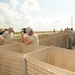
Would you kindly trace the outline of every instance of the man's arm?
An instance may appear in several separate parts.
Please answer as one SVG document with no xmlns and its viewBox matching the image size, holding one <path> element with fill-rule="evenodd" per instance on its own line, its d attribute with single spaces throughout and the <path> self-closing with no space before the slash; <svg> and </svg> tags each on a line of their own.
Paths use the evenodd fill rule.
<svg viewBox="0 0 75 75">
<path fill-rule="evenodd" d="M 33 42 L 32 40 L 25 38 L 24 41 L 25 44 L 27 45 Z"/>
<path fill-rule="evenodd" d="M 22 32 L 21 34 L 22 42 L 24 42 L 24 33 Z"/>
<path fill-rule="evenodd" d="M 24 33 L 22 32 L 21 34 L 22 42 L 26 44 L 27 45 L 33 42 L 32 40 L 28 39 L 25 37 L 24 38 Z"/>
</svg>

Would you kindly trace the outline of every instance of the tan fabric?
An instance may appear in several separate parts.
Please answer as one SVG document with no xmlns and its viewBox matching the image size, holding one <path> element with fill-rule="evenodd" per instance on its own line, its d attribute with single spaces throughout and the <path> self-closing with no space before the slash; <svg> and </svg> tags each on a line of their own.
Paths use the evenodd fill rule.
<svg viewBox="0 0 75 75">
<path fill-rule="evenodd" d="M 0 46 L 0 75 L 27 75 L 25 74 L 26 72 L 26 62 L 24 58 L 23 57 L 24 54 L 34 51 L 38 50 L 42 48 L 45 48 L 47 46 L 37 45 L 26 45 L 22 43 L 18 43 L 20 44 L 11 44 L 13 45 L 9 44 L 11 45 L 6 45 Z"/>
<path fill-rule="evenodd" d="M 27 75 L 37 75 L 38 72 L 38 75 L 75 75 L 75 59 L 74 61 L 75 57 L 75 51 L 74 50 L 70 50 L 62 48 L 51 46 L 53 47 L 44 48 L 46 49 L 41 49 L 40 51 L 36 51 L 31 53 L 29 53 L 26 55 L 24 55 L 24 56 L 27 61 Z"/>
</svg>

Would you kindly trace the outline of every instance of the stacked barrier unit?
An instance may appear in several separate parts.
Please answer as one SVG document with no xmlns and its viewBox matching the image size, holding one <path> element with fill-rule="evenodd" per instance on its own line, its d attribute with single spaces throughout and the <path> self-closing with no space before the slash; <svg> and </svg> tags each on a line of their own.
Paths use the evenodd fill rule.
<svg viewBox="0 0 75 75">
<path fill-rule="evenodd" d="M 13 44 L 17 43 L 18 42 L 9 41 L 0 39 L 0 46 L 4 45 Z"/>
<path fill-rule="evenodd" d="M 27 61 L 27 75 L 75 75 L 75 51 L 74 50 L 70 50 L 62 48 L 52 46 L 47 48 L 42 49 L 39 51 L 32 52 L 24 55 L 24 57 Z"/>
<path fill-rule="evenodd" d="M 11 41 L 15 42 L 22 43 L 22 42 L 21 38 L 16 38 L 18 39 L 12 39 Z"/>
<path fill-rule="evenodd" d="M 25 74 L 26 72 L 26 62 L 24 58 L 23 57 L 24 54 L 37 50 L 41 49 L 42 48 L 46 47 L 47 46 L 37 45 L 26 45 L 22 43 L 18 43 L 20 44 L 13 44 L 2 46 L 0 48 L 0 75 L 27 75 Z"/>
<path fill-rule="evenodd" d="M 64 33 L 60 33 L 56 34 L 55 35 L 53 34 L 54 35 L 47 34 L 39 35 L 39 41 L 40 45 L 51 46 L 56 46 L 64 48 L 67 48 L 67 35 Z M 17 39 L 16 39 L 10 40 L 14 42 L 22 43 L 21 38 Z"/>
<path fill-rule="evenodd" d="M 63 48 L 67 48 L 67 35 L 63 33 L 59 34 L 49 37 L 41 39 L 40 40 L 40 45 L 53 46 L 62 47 Z"/>
</svg>

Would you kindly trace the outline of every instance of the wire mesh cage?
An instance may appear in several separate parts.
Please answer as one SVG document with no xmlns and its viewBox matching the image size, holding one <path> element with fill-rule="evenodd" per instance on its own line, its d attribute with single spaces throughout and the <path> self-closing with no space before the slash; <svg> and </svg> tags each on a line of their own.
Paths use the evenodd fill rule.
<svg viewBox="0 0 75 75">
<path fill-rule="evenodd" d="M 42 48 L 46 47 L 47 46 L 37 45 L 26 45 L 22 43 L 18 44 L 13 44 L 2 46 L 0 48 L 0 75 L 27 75 L 25 74 L 26 72 L 26 62 L 24 58 L 23 57 L 24 54 L 37 50 L 41 49 Z"/>
<path fill-rule="evenodd" d="M 5 40 L 0 39 L 0 46 L 4 45 L 13 44 L 18 43 L 16 42 Z"/>
<path fill-rule="evenodd" d="M 0 50 L 0 75 L 25 75 L 25 62 L 22 56 L 22 54 L 10 52 L 8 51 Z"/>
<path fill-rule="evenodd" d="M 63 48 L 67 48 L 67 37 L 65 33 L 61 33 L 63 34 L 58 34 L 53 36 L 41 39 L 40 40 L 40 45 L 53 46 L 62 47 Z"/>
<path fill-rule="evenodd" d="M 27 75 L 75 75 L 75 59 L 74 61 L 75 57 L 75 51 L 74 50 L 70 50 L 66 49 L 53 46 L 43 49 L 39 50 L 41 51 L 36 51 L 31 53 L 25 54 L 24 57 L 27 61 Z"/>
<path fill-rule="evenodd" d="M 17 38 L 15 39 L 9 40 L 15 42 L 22 43 L 22 42 L 21 38 Z"/>
</svg>

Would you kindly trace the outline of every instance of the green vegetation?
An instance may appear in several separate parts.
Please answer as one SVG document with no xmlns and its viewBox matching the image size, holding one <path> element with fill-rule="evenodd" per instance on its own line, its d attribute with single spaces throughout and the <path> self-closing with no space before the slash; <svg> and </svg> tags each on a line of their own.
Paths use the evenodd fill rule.
<svg viewBox="0 0 75 75">
<path fill-rule="evenodd" d="M 35 33 L 45 33 L 52 32 L 54 31 L 35 31 Z M 15 34 L 20 34 L 20 32 L 15 32 Z"/>
<path fill-rule="evenodd" d="M 15 34 L 20 34 L 20 32 L 15 32 Z"/>
<path fill-rule="evenodd" d="M 53 31 L 35 31 L 35 33 L 40 34 L 49 33 L 53 33 Z M 15 34 L 21 34 L 21 32 L 15 32 Z M 60 31 L 56 31 L 54 32 L 58 32 Z"/>
</svg>

